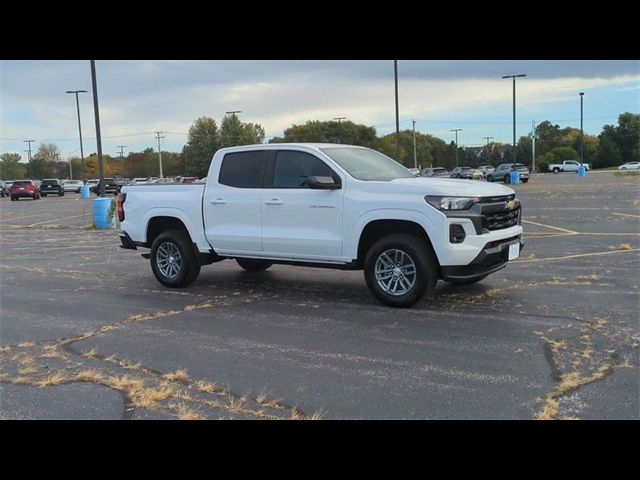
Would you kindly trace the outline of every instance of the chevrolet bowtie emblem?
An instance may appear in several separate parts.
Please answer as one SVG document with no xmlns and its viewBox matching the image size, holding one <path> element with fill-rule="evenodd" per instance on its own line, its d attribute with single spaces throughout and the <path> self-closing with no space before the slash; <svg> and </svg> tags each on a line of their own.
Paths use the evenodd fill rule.
<svg viewBox="0 0 640 480">
<path fill-rule="evenodd" d="M 506 208 L 509 210 L 514 210 L 516 207 L 516 202 L 513 200 L 512 200 L 507 203 Z"/>
</svg>

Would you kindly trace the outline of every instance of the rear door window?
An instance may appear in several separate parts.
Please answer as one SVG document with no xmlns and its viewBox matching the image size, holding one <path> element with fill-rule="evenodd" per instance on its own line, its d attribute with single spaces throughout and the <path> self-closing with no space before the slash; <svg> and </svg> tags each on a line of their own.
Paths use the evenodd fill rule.
<svg viewBox="0 0 640 480">
<path fill-rule="evenodd" d="M 265 159 L 264 151 L 248 151 L 246 152 L 238 152 L 226 154 L 222 162 L 219 177 L 219 183 L 225 185 L 238 188 L 260 188 L 262 181 L 262 175 Z"/>
</svg>

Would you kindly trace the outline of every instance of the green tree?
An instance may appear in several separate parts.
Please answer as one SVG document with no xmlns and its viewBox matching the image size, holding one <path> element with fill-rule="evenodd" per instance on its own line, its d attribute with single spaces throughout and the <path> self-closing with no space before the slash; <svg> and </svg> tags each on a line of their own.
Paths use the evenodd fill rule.
<svg viewBox="0 0 640 480">
<path fill-rule="evenodd" d="M 605 125 L 599 137 L 600 145 L 597 163 L 599 167 L 612 166 L 631 161 L 637 161 L 640 157 L 640 114 L 635 114 L 626 112 L 618 116 L 618 126 Z"/>
<path fill-rule="evenodd" d="M 311 120 L 301 125 L 295 125 L 285 130 L 283 137 L 275 137 L 271 139 L 269 143 L 297 142 L 336 143 L 363 146 L 371 148 L 375 146 L 378 142 L 375 128 L 361 124 L 357 124 L 351 121 L 338 122 L 336 121 L 325 121 Z"/>
<path fill-rule="evenodd" d="M 189 176 L 194 176 L 203 177 L 207 175 L 209 166 L 214 154 L 220 147 L 220 141 L 218 127 L 216 122 L 213 118 L 207 117 L 199 117 L 189 129 L 187 142 L 182 151 L 185 164 L 185 174 Z"/>
<path fill-rule="evenodd" d="M 24 179 L 27 175 L 27 170 L 25 165 L 20 163 L 21 157 L 20 153 L 14 153 L 8 152 L 0 155 L 0 178 L 9 180 L 10 179 Z"/>
<path fill-rule="evenodd" d="M 442 140 L 427 134 L 416 132 L 416 153 L 417 163 L 419 167 L 424 168 L 431 166 L 448 166 L 449 160 L 451 156 L 447 144 Z M 400 144 L 400 157 L 398 161 L 409 168 L 413 168 L 414 164 L 413 131 L 408 129 L 399 132 Z M 391 133 L 380 138 L 377 143 L 373 147 L 390 157 L 395 159 L 396 155 L 396 137 L 395 133 Z M 460 148 L 460 159 L 464 159 L 464 152 Z M 454 145 L 453 155 L 455 158 L 455 147 Z"/>
<path fill-rule="evenodd" d="M 230 147 L 241 145 L 245 145 L 258 144 L 263 142 L 265 134 L 263 127 L 259 124 L 243 123 L 235 113 L 230 115 L 225 116 L 221 123 L 219 134 L 220 139 L 219 142 L 221 148 Z"/>
</svg>

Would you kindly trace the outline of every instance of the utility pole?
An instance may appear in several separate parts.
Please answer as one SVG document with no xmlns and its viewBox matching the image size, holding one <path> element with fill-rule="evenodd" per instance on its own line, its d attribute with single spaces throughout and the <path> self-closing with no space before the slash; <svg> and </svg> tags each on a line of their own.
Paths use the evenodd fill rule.
<svg viewBox="0 0 640 480">
<path fill-rule="evenodd" d="M 536 139 L 535 134 L 535 120 L 532 120 L 532 134 L 531 132 L 532 140 L 532 173 L 536 172 L 535 171 L 535 143 Z"/>
<path fill-rule="evenodd" d="M 337 120 L 338 122 L 338 139 L 340 144 L 342 142 L 341 137 L 341 129 L 340 124 L 341 126 L 341 120 L 343 120 L 347 118 L 345 117 L 335 117 L 331 119 L 333 120 Z"/>
<path fill-rule="evenodd" d="M 398 89 L 398 69 L 397 60 L 394 60 L 394 65 L 395 87 L 395 102 L 396 124 L 396 161 L 400 162 L 400 146 L 399 123 L 399 112 Z"/>
<path fill-rule="evenodd" d="M 483 140 L 484 138 L 487 142 L 487 145 L 489 145 L 489 140 L 495 138 L 490 136 L 488 137 L 483 137 Z"/>
<path fill-rule="evenodd" d="M 31 143 L 35 142 L 35 140 L 24 140 L 23 143 L 28 143 L 28 150 L 25 150 L 25 152 L 28 152 L 28 164 L 29 176 L 33 176 L 32 166 L 31 161 Z"/>
<path fill-rule="evenodd" d="M 123 157 L 123 149 L 126 148 L 126 145 L 121 145 L 116 147 L 120 149 L 119 156 L 121 160 Z"/>
<path fill-rule="evenodd" d="M 95 59 L 90 61 L 91 67 L 92 85 L 94 105 L 95 122 L 98 154 L 100 184 L 100 191 L 99 195 L 103 198 L 105 196 L 104 173 L 103 157 L 102 152 L 101 135 L 99 113 L 97 86 L 95 63 Z"/>
<path fill-rule="evenodd" d="M 414 168 L 418 169 L 417 168 L 417 155 L 416 136 L 415 126 L 416 124 L 416 120 L 412 120 L 413 124 L 413 137 L 414 157 Z"/>
<path fill-rule="evenodd" d="M 458 132 L 464 130 L 462 129 L 452 129 L 449 131 L 455 132 L 455 138 L 456 152 L 455 150 L 456 158 L 456 167 L 458 167 Z"/>
<path fill-rule="evenodd" d="M 159 177 L 163 179 L 163 169 L 162 162 L 161 149 L 160 140 L 167 137 L 159 135 L 163 132 L 157 131 L 156 133 L 158 145 L 159 163 Z"/>
<path fill-rule="evenodd" d="M 582 167 L 583 161 L 584 139 L 583 124 L 583 102 L 584 92 L 579 92 L 580 98 L 580 130 L 581 134 L 580 153 L 580 161 Z"/>
<path fill-rule="evenodd" d="M 69 166 L 69 179 L 72 180 L 73 180 L 72 171 L 72 163 L 71 158 L 70 156 L 68 160 Z"/>
</svg>

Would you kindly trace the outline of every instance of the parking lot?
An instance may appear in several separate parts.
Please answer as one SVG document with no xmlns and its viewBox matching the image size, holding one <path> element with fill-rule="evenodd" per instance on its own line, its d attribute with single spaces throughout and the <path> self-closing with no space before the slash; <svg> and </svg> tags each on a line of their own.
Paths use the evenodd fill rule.
<svg viewBox="0 0 640 480">
<path fill-rule="evenodd" d="M 640 177 L 593 172 L 583 179 L 574 174 L 536 175 L 526 184 L 514 186 L 523 205 L 526 244 L 520 258 L 479 284 L 458 288 L 439 282 L 436 296 L 406 310 L 382 306 L 369 294 L 361 272 L 315 269 L 276 265 L 264 273 L 247 273 L 230 260 L 204 267 L 196 282 L 186 289 L 170 290 L 159 286 L 141 252 L 119 249 L 118 230 L 99 231 L 91 228 L 91 204 L 72 194 L 33 201 L 0 199 L 0 419 L 75 418 L 135 419 L 158 418 L 260 419 L 353 418 L 446 419 L 636 419 L 640 418 L 640 291 Z"/>
</svg>

